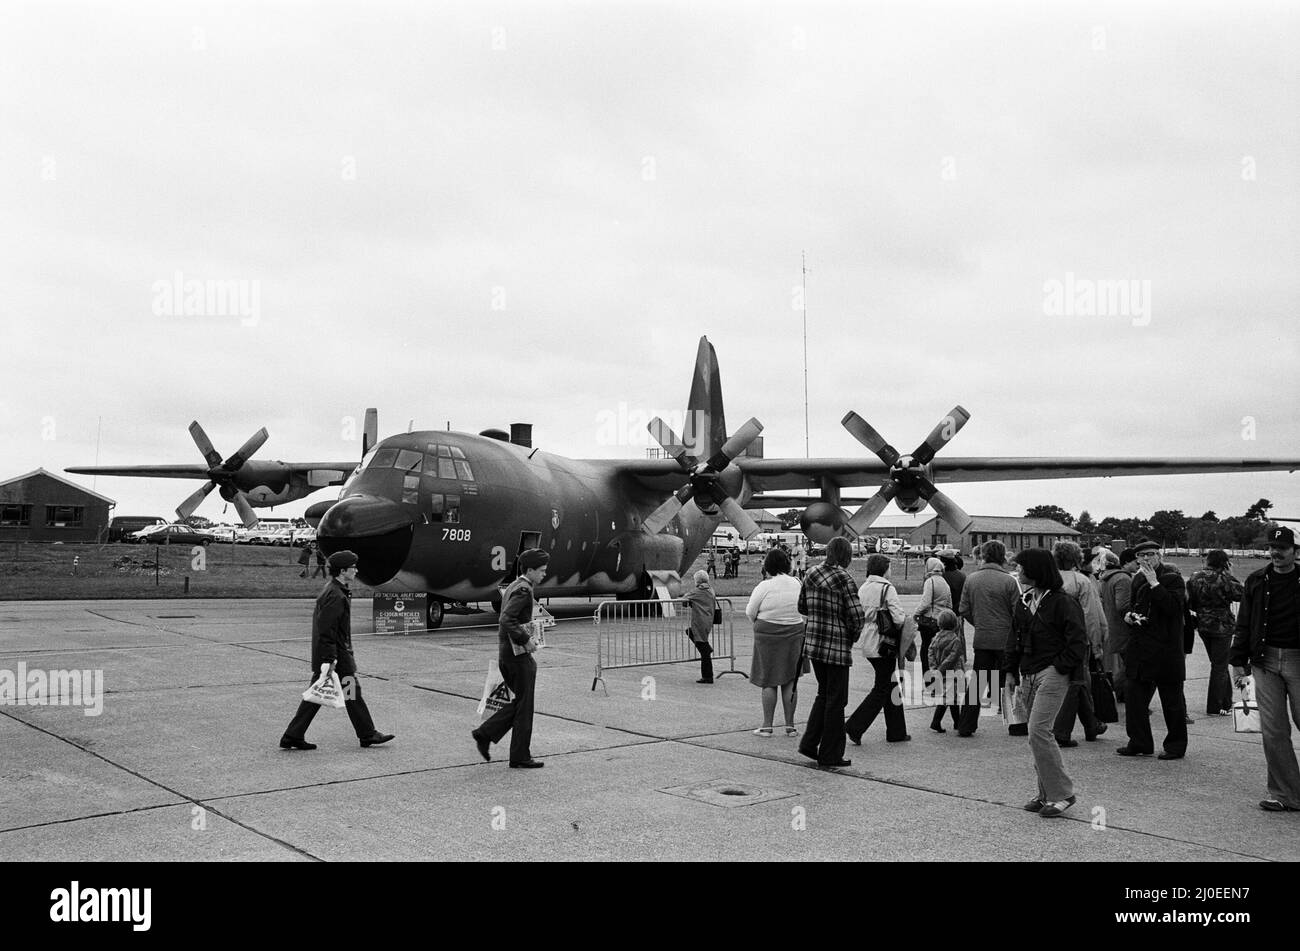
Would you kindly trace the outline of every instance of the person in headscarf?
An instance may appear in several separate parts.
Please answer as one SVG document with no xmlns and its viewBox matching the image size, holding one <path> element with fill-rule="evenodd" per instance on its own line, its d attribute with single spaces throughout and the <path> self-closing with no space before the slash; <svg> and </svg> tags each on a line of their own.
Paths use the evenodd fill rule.
<svg viewBox="0 0 1300 951">
<path fill-rule="evenodd" d="M 697 570 L 694 575 L 695 588 L 683 595 L 683 599 L 690 608 L 691 622 L 687 634 L 701 655 L 701 677 L 696 682 L 702 684 L 713 684 L 714 678 L 711 655 L 712 649 L 709 638 L 712 630 L 716 605 L 716 597 L 710 585 L 710 578 L 707 571 Z"/>
</svg>

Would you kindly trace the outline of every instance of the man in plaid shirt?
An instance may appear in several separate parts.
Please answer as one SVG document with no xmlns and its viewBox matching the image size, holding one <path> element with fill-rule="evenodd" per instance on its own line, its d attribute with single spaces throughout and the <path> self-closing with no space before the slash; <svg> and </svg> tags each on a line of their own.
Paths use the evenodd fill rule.
<svg viewBox="0 0 1300 951">
<path fill-rule="evenodd" d="M 806 617 L 803 652 L 811 661 L 818 685 L 818 690 L 799 749 L 802 754 L 817 761 L 819 768 L 827 769 L 851 765 L 844 757 L 845 743 L 844 713 L 847 702 L 852 645 L 858 640 L 865 622 L 865 614 L 859 599 L 856 584 L 847 569 L 853 555 L 848 539 L 836 537 L 828 544 L 824 563 L 806 574 L 799 600 L 799 611 Z"/>
</svg>

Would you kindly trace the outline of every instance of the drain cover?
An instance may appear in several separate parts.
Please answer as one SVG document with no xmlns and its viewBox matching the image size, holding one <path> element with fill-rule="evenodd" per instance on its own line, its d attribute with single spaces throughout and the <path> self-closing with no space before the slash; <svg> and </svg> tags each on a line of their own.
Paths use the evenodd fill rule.
<svg viewBox="0 0 1300 951">
<path fill-rule="evenodd" d="M 766 789 L 747 783 L 728 780 L 715 780 L 706 782 L 657 790 L 663 793 L 727 808 L 742 807 L 792 797 L 794 793 L 771 789 Z"/>
</svg>

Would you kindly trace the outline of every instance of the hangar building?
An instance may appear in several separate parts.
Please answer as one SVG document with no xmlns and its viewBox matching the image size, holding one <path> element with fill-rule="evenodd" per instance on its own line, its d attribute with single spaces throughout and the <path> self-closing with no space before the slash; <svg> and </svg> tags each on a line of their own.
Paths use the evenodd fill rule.
<svg viewBox="0 0 1300 951">
<path fill-rule="evenodd" d="M 1077 541 L 1080 534 L 1077 530 L 1047 518 L 975 516 L 966 533 L 959 533 L 936 515 L 912 529 L 908 540 L 913 545 L 926 548 L 947 546 L 968 554 L 975 546 L 991 540 L 1001 541 L 1010 553 L 1035 547 L 1050 548 L 1058 540 Z"/>
<path fill-rule="evenodd" d="M 92 542 L 101 538 L 106 531 L 115 501 L 38 467 L 32 472 L 0 482 L 0 542 L 27 541 L 43 541 Z"/>
</svg>

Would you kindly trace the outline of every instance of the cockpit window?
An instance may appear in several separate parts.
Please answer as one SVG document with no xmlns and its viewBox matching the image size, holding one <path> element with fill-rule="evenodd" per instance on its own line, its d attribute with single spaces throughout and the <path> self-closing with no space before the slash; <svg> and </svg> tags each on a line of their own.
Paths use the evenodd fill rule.
<svg viewBox="0 0 1300 951">
<path fill-rule="evenodd" d="M 398 450 L 394 448 L 383 448 L 375 451 L 374 455 L 367 468 L 392 468 L 397 457 Z"/>
<path fill-rule="evenodd" d="M 421 452 L 410 450 L 400 450 L 397 454 L 394 466 L 397 470 L 419 472 L 423 458 Z"/>
<path fill-rule="evenodd" d="M 424 465 L 425 474 L 438 479 L 474 482 L 473 472 L 463 450 L 456 446 L 431 443 L 426 445 L 427 454 Z"/>
</svg>

